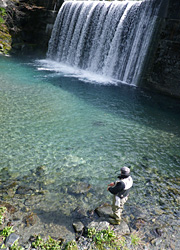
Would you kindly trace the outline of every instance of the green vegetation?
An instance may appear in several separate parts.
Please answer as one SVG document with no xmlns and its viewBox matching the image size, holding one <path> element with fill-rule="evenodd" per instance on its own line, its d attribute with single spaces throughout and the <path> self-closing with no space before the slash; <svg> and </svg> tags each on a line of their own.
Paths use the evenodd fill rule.
<svg viewBox="0 0 180 250">
<path fill-rule="evenodd" d="M 42 237 L 38 235 L 37 237 L 36 235 L 35 241 L 33 241 L 31 245 L 35 248 L 39 250 L 63 250 L 61 249 L 70 250 L 78 250 L 77 244 L 75 240 L 68 242 L 64 247 L 62 243 L 63 243 L 62 240 L 57 240 L 53 239 L 49 236 L 50 237 L 46 240 L 42 239 Z M 15 250 L 17 249 L 12 249 Z"/>
<path fill-rule="evenodd" d="M 4 229 L 0 231 L 0 235 L 3 236 L 4 241 L 13 231 L 14 233 L 13 227 L 11 226 L 8 227 L 8 226 L 4 228 L 2 228 Z"/>
<path fill-rule="evenodd" d="M 117 250 L 129 250 L 126 245 L 127 243 L 125 237 L 121 236 L 117 236 L 114 231 L 110 229 L 110 228 L 99 231 L 96 231 L 95 227 L 90 229 L 88 229 L 88 238 L 92 238 L 93 241 L 98 249 L 102 250 L 106 249 Z M 139 248 L 145 245 L 146 244 L 142 241 L 140 236 L 138 232 L 135 232 L 130 235 L 131 241 L 131 243 L 130 243 L 132 247 L 139 247 Z"/>
<path fill-rule="evenodd" d="M 0 7 L 0 24 L 4 23 L 5 22 L 3 18 L 4 17 L 6 16 L 6 12 L 4 8 Z"/>
<path fill-rule="evenodd" d="M 143 244 L 140 237 L 139 237 L 137 233 L 134 233 L 130 235 L 131 239 L 131 244 L 134 246 L 142 245 Z"/>
<path fill-rule="evenodd" d="M 10 234 L 14 232 L 14 230 L 12 226 L 8 226 L 4 227 L 1 231 L 0 229 L 0 249 L 6 248 L 6 245 L 5 247 L 4 243 L 6 239 Z M 2 206 L 1 208 L 0 206 L 0 225 L 3 225 L 5 219 L 6 211 L 7 213 L 7 208 Z M 15 242 L 10 248 L 10 250 L 23 250 L 23 248 L 19 246 L 17 242 Z"/>
<path fill-rule="evenodd" d="M 63 249 L 61 247 L 62 241 L 60 240 L 61 241 L 53 239 L 49 236 L 48 240 L 46 241 L 41 238 L 41 236 L 37 236 L 34 242 L 32 242 L 32 247 L 37 248 L 35 249 L 50 250 L 59 250 Z"/>
<path fill-rule="evenodd" d="M 114 232 L 114 231 L 110 229 L 110 228 L 99 231 L 95 231 L 97 230 L 94 228 L 90 228 L 92 229 L 88 229 L 88 237 L 92 239 L 96 245 L 98 249 L 105 249 L 104 246 L 112 248 L 110 249 L 115 249 L 119 250 L 123 248 L 125 244 L 125 238 L 123 237 L 117 237 Z"/>
<path fill-rule="evenodd" d="M 6 10 L 4 8 L 0 7 L 0 53 L 6 54 L 10 51 L 11 47 L 11 35 L 9 34 L 9 30 L 5 22 L 5 20 L 7 13 L 6 15 Z"/>
<path fill-rule="evenodd" d="M 68 242 L 65 247 L 65 250 L 78 250 L 77 244 L 75 240 L 71 240 L 73 241 Z"/>
<path fill-rule="evenodd" d="M 77 244 L 75 240 L 73 240 L 67 243 L 64 248 L 62 240 L 57 240 L 53 239 L 49 236 L 50 237 L 46 240 L 42 239 L 42 237 L 38 235 L 35 240 L 36 241 L 33 241 L 31 245 L 35 248 L 39 250 L 63 250 L 61 249 L 70 250 L 78 250 Z M 15 250 L 17 249 L 12 249 Z"/>
<path fill-rule="evenodd" d="M 14 245 L 10 247 L 10 250 L 24 250 L 24 248 L 18 245 L 18 242 L 16 242 L 13 244 Z"/>
<path fill-rule="evenodd" d="M 4 217 L 7 210 L 6 207 L 0 207 L 0 224 L 1 226 L 4 222 Z"/>
</svg>

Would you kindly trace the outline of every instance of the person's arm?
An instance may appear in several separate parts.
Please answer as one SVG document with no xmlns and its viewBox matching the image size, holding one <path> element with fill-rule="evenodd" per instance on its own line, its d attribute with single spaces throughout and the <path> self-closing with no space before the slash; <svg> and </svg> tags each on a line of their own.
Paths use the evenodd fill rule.
<svg viewBox="0 0 180 250">
<path fill-rule="evenodd" d="M 115 186 L 111 186 L 108 188 L 108 192 L 109 190 L 112 194 L 116 195 L 117 194 L 125 188 L 125 186 L 124 182 L 120 182 L 122 181 L 118 182 L 117 183 Z"/>
</svg>

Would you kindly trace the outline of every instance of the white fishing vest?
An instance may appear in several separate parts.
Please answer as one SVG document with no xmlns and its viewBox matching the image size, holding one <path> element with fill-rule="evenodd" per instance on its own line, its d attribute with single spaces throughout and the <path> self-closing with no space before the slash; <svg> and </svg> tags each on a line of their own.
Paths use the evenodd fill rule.
<svg viewBox="0 0 180 250">
<path fill-rule="evenodd" d="M 123 182 L 125 184 L 125 188 L 117 194 L 118 197 L 122 199 L 123 198 L 127 196 L 128 196 L 130 188 L 131 188 L 133 184 L 133 180 L 131 176 L 127 177 L 129 178 L 125 178 L 117 181 L 120 182 L 120 181 Z"/>
</svg>

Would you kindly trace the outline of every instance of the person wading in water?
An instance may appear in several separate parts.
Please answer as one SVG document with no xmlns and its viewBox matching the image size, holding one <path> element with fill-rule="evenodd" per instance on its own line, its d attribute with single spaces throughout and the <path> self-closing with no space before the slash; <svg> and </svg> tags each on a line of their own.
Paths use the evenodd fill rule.
<svg viewBox="0 0 180 250">
<path fill-rule="evenodd" d="M 130 175 L 130 170 L 129 168 L 124 166 L 124 167 L 121 168 L 121 174 L 122 175 L 118 176 L 118 180 L 109 184 L 107 190 L 111 193 L 113 194 L 113 199 L 112 208 L 113 214 L 112 214 L 109 216 L 113 218 L 110 218 L 109 222 L 112 224 L 120 224 L 121 218 L 122 213 L 123 209 L 125 203 L 128 199 L 129 192 L 133 184 L 133 180 L 131 176 Z"/>
</svg>

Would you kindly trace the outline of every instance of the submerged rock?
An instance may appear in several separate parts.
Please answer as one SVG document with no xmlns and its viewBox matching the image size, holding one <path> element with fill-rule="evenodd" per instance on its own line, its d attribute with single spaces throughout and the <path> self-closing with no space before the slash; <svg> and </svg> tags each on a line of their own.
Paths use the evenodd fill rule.
<svg viewBox="0 0 180 250">
<path fill-rule="evenodd" d="M 78 207 L 72 212 L 73 217 L 77 219 L 82 219 L 86 217 L 87 217 L 87 211 L 85 209 Z"/>
<path fill-rule="evenodd" d="M 16 194 L 24 195 L 31 194 L 35 191 L 31 188 L 26 186 L 19 186 L 16 190 Z"/>
<path fill-rule="evenodd" d="M 41 166 L 37 167 L 37 168 L 35 172 L 36 175 L 39 176 L 44 176 L 45 174 L 46 166 Z"/>
<path fill-rule="evenodd" d="M 17 210 L 17 208 L 9 203 L 0 201 L 0 206 L 3 206 L 7 208 L 7 210 L 10 214 L 14 214 Z"/>
<path fill-rule="evenodd" d="M 138 218 L 135 223 L 135 227 L 138 231 L 143 225 L 144 227 L 145 221 L 144 220 L 139 218 L 139 220 Z"/>
<path fill-rule="evenodd" d="M 5 167 L 1 169 L 0 174 L 0 179 L 3 180 L 7 180 L 11 178 L 11 174 L 8 168 L 9 167 Z"/>
<path fill-rule="evenodd" d="M 91 186 L 92 185 L 82 182 L 78 182 L 71 184 L 69 188 L 68 189 L 68 193 L 77 194 L 82 194 L 86 193 L 90 190 Z"/>
<path fill-rule="evenodd" d="M 37 215 L 32 212 L 33 213 L 31 213 L 28 215 L 24 217 L 24 222 L 25 222 L 27 227 L 32 226 L 35 224 L 36 224 L 37 220 Z"/>
<path fill-rule="evenodd" d="M 105 126 L 105 123 L 102 121 L 95 121 L 91 124 L 94 126 Z"/>
</svg>

